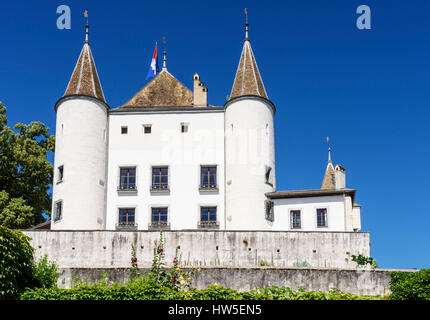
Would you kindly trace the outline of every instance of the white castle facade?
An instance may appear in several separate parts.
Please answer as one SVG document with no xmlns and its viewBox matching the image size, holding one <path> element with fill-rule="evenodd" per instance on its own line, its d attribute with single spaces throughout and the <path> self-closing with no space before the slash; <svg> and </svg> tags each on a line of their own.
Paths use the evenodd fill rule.
<svg viewBox="0 0 430 320">
<path fill-rule="evenodd" d="M 208 91 L 197 73 L 193 75 L 193 92 L 167 71 L 165 53 L 163 69 L 124 105 L 112 109 L 106 102 L 89 45 L 87 28 L 86 40 L 64 95 L 55 105 L 57 117 L 51 230 L 196 230 L 315 231 L 361 231 L 360 206 L 354 203 L 355 190 L 346 188 L 345 169 L 338 165 L 334 167 L 329 159 L 321 188 L 312 190 L 280 191 L 276 189 L 274 118 L 276 114 L 275 105 L 269 100 L 252 51 L 247 32 L 230 96 L 224 106 L 211 106 L 207 101 Z"/>
</svg>

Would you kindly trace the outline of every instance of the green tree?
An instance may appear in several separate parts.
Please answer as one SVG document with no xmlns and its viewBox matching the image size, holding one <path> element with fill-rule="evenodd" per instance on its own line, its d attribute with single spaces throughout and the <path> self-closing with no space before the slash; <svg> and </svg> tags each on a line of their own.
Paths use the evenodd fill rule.
<svg viewBox="0 0 430 320">
<path fill-rule="evenodd" d="M 26 236 L 18 230 L 14 231 L 0 225 L 0 300 L 5 299 L 16 299 L 23 290 L 27 287 L 33 287 L 34 280 L 33 275 L 33 256 L 34 250 L 29 243 L 30 238 Z"/>
<path fill-rule="evenodd" d="M 47 159 L 47 153 L 55 149 L 55 137 L 49 134 L 49 129 L 42 122 L 32 122 L 28 125 L 18 123 L 14 126 L 14 130 L 7 126 L 6 108 L 0 101 L 0 224 L 12 228 L 28 228 L 44 221 L 42 213 L 50 215 L 52 197 L 48 192 L 52 182 L 53 166 Z"/>
</svg>

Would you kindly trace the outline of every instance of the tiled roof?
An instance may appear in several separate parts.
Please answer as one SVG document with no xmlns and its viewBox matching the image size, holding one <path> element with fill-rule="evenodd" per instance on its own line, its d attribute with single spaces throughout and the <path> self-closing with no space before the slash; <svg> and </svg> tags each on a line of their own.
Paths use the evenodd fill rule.
<svg viewBox="0 0 430 320">
<path fill-rule="evenodd" d="M 321 189 L 327 189 L 334 190 L 335 188 L 335 170 L 330 160 L 329 162 L 326 169 L 326 170 L 321 187 Z"/>
<path fill-rule="evenodd" d="M 257 65 L 250 43 L 251 42 L 247 38 L 245 39 L 239 63 L 233 85 L 231 93 L 229 99 L 232 99 L 236 97 L 247 95 L 253 95 L 260 96 L 264 98 L 268 99 Z"/>
<path fill-rule="evenodd" d="M 122 106 L 116 108 L 116 110 L 127 109 L 147 108 L 166 107 L 188 107 L 192 106 L 193 98 L 193 93 L 184 85 L 166 70 L 163 70 L 158 74 L 126 103 Z"/>
<path fill-rule="evenodd" d="M 100 100 L 106 102 L 97 72 L 95 64 L 88 41 L 85 41 L 84 45 L 82 49 L 77 63 L 74 69 L 66 90 L 64 96 L 64 97 L 72 95 L 84 95 L 91 96 Z"/>
</svg>

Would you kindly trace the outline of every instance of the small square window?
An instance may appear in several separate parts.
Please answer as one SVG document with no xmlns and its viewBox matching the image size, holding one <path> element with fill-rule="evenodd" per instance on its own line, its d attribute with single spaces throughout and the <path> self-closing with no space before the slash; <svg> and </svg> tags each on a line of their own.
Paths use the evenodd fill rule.
<svg viewBox="0 0 430 320">
<path fill-rule="evenodd" d="M 187 123 L 181 123 L 181 133 L 187 133 L 188 131 L 189 124 Z"/>
<path fill-rule="evenodd" d="M 128 127 L 126 126 L 122 126 L 121 129 L 121 134 L 127 134 L 128 132 Z"/>
<path fill-rule="evenodd" d="M 151 125 L 144 125 L 144 134 L 150 134 L 151 132 Z"/>
</svg>

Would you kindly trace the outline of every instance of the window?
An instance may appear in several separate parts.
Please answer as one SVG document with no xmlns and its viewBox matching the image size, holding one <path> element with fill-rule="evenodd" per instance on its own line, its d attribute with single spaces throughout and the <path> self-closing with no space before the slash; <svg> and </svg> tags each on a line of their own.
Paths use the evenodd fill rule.
<svg viewBox="0 0 430 320">
<path fill-rule="evenodd" d="M 269 200 L 265 200 L 265 216 L 266 220 L 273 222 L 274 220 L 274 202 Z"/>
<path fill-rule="evenodd" d="M 118 225 L 119 227 L 134 226 L 135 224 L 135 209 L 133 208 L 120 208 L 119 211 L 119 220 Z"/>
<path fill-rule="evenodd" d="M 144 134 L 150 134 L 151 132 L 151 125 L 144 125 Z"/>
<path fill-rule="evenodd" d="M 188 132 L 188 128 L 189 124 L 187 123 L 181 123 L 181 131 L 182 133 L 186 133 Z"/>
<path fill-rule="evenodd" d="M 62 201 L 60 200 L 55 203 L 55 206 L 54 211 L 55 209 L 54 216 L 54 221 L 57 221 L 62 219 Z"/>
<path fill-rule="evenodd" d="M 151 211 L 151 225 L 154 227 L 167 226 L 168 224 L 168 215 L 167 217 L 168 212 L 168 208 L 164 207 L 160 207 L 162 208 L 152 208 Z"/>
<path fill-rule="evenodd" d="M 322 209 L 317 209 L 317 227 L 327 227 L 327 209 L 325 208 L 320 208 Z"/>
<path fill-rule="evenodd" d="M 136 190 L 136 169 L 135 167 L 131 167 L 129 168 L 120 168 L 120 181 L 119 190 Z"/>
<path fill-rule="evenodd" d="M 127 134 L 128 132 L 128 127 L 126 126 L 122 126 L 121 129 L 121 134 Z"/>
<path fill-rule="evenodd" d="M 271 177 L 272 167 L 268 166 L 265 166 L 265 183 L 270 185 L 273 186 L 272 182 L 270 181 L 272 180 Z"/>
<path fill-rule="evenodd" d="M 64 171 L 64 166 L 62 165 L 58 167 L 58 181 L 56 182 L 61 182 L 63 181 Z"/>
<path fill-rule="evenodd" d="M 168 190 L 168 167 L 153 167 L 152 170 L 152 190 Z"/>
<path fill-rule="evenodd" d="M 215 207 L 201 207 L 200 210 L 200 218 L 199 227 L 202 228 L 216 228 L 220 225 L 217 221 L 217 208 Z"/>
<path fill-rule="evenodd" d="M 200 189 L 216 189 L 217 187 L 217 167 L 215 166 L 201 166 L 201 180 Z"/>
<path fill-rule="evenodd" d="M 215 222 L 217 221 L 216 212 L 216 207 L 201 207 L 201 217 L 200 221 L 203 223 L 208 223 Z"/>
<path fill-rule="evenodd" d="M 292 210 L 291 212 L 290 210 L 290 215 L 291 229 L 300 229 L 301 227 L 301 211 L 299 210 Z"/>
</svg>

